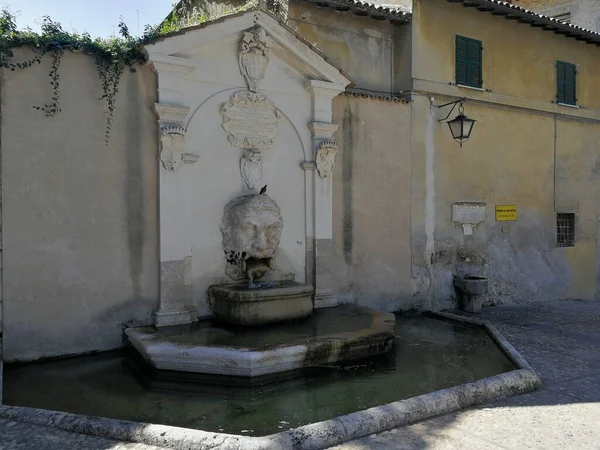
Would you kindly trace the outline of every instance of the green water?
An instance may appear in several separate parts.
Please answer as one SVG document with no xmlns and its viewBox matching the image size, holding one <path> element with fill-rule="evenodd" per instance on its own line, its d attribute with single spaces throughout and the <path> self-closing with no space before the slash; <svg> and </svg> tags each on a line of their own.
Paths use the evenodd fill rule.
<svg viewBox="0 0 600 450">
<path fill-rule="evenodd" d="M 509 371 L 515 368 L 482 329 L 465 324 L 444 321 L 411 314 L 401 314 L 396 317 L 396 344 L 392 355 L 377 361 L 366 361 L 293 380 L 223 395 L 148 392 L 144 390 L 123 366 L 123 358 L 119 352 L 47 362 L 5 366 L 5 404 L 42 408 L 96 416 L 178 426 L 220 432 L 258 436 L 270 434 L 440 389 L 446 388 Z"/>
</svg>

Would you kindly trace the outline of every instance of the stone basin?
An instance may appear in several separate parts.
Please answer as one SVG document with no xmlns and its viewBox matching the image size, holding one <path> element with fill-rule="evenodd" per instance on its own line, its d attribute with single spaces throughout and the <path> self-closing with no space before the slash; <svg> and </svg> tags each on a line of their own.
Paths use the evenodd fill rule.
<svg viewBox="0 0 600 450">
<path fill-rule="evenodd" d="M 483 296 L 488 293 L 489 285 L 488 279 L 484 277 L 474 276 L 454 276 L 454 285 L 460 295 L 460 306 L 464 311 L 472 313 L 480 313 L 482 310 L 484 298 Z"/>
<path fill-rule="evenodd" d="M 303 370 L 345 362 L 388 353 L 393 347 L 395 336 L 395 315 L 353 305 L 341 306 L 316 310 L 308 319 L 262 327 L 233 327 L 209 321 L 201 322 L 193 325 L 192 331 L 173 333 L 148 327 L 126 329 L 125 333 L 133 353 L 132 366 L 135 374 L 149 389 L 162 390 L 198 390 L 193 385 L 210 384 L 228 385 L 259 384 L 300 376 Z"/>
<path fill-rule="evenodd" d="M 313 303 L 312 299 L 313 287 L 292 281 L 277 281 L 274 287 L 260 288 L 249 288 L 247 282 L 218 285 L 214 285 L 209 288 L 209 295 L 211 299 L 213 314 L 217 320 L 234 325 L 255 326 L 275 323 L 309 316 L 313 310 Z"/>
<path fill-rule="evenodd" d="M 485 295 L 488 291 L 488 282 L 487 278 L 483 277 L 473 276 L 466 276 L 462 277 L 458 276 L 455 276 L 454 281 L 455 286 L 461 293 L 469 295 Z"/>
</svg>

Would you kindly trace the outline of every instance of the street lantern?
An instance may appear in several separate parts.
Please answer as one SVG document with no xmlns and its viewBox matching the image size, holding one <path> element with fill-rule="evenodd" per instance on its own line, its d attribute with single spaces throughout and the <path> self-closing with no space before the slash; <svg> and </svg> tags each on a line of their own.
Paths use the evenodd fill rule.
<svg viewBox="0 0 600 450">
<path fill-rule="evenodd" d="M 439 108 L 442 108 L 453 104 L 453 107 L 445 118 L 438 120 L 439 122 L 446 121 L 455 109 L 457 104 L 460 104 L 458 116 L 447 122 L 449 126 L 453 139 L 459 142 L 461 148 L 464 142 L 468 140 L 471 134 L 474 124 L 476 121 L 467 117 L 464 113 L 463 101 L 466 99 L 461 97 L 461 99 L 438 106 L 434 105 Z"/>
<path fill-rule="evenodd" d="M 460 143 L 461 148 L 463 143 L 468 140 L 472 131 L 475 121 L 476 120 L 470 119 L 464 115 L 464 108 L 461 102 L 459 109 L 459 113 L 457 117 L 446 123 L 448 123 L 450 130 L 454 139 L 455 140 Z"/>
</svg>

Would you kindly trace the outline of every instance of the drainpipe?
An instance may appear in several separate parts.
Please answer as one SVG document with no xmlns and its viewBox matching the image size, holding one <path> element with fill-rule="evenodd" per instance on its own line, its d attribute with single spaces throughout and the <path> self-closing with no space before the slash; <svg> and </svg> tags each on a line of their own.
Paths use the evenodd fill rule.
<svg viewBox="0 0 600 450">
<path fill-rule="evenodd" d="M 3 393 L 3 322 L 4 318 L 3 313 L 3 269 L 4 265 L 3 260 L 3 242 L 2 238 L 3 234 L 2 231 L 3 227 L 2 220 L 2 96 L 1 94 L 3 82 L 3 77 L 0 72 L 0 405 L 2 405 Z"/>
<path fill-rule="evenodd" d="M 556 192 L 557 160 L 557 117 L 558 116 L 554 115 L 554 121 L 553 152 L 553 192 L 554 212 L 557 213 L 557 196 Z"/>
</svg>

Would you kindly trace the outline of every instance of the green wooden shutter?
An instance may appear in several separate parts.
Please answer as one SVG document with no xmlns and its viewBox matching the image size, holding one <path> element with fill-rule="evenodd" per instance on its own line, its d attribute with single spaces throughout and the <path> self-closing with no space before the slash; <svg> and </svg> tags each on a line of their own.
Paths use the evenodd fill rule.
<svg viewBox="0 0 600 450">
<path fill-rule="evenodd" d="M 456 36 L 456 84 L 468 85 L 468 53 L 467 48 L 468 46 L 467 39 L 461 36 Z"/>
<path fill-rule="evenodd" d="M 481 67 L 482 63 L 482 46 L 480 41 L 474 40 L 469 40 L 468 45 L 468 56 L 470 73 L 469 76 L 470 86 L 477 87 L 481 88 L 482 84 L 482 71 Z"/>
<path fill-rule="evenodd" d="M 565 103 L 573 105 L 576 105 L 577 101 L 576 96 L 576 66 L 571 64 L 565 64 Z"/>
<path fill-rule="evenodd" d="M 576 65 L 564 62 L 557 61 L 557 102 L 566 104 L 575 105 L 577 104 L 576 89 L 577 84 L 576 79 L 577 73 L 577 69 Z"/>
<path fill-rule="evenodd" d="M 456 35 L 456 84 L 480 88 L 482 87 L 482 46 L 481 41 Z"/>
<path fill-rule="evenodd" d="M 565 76 L 565 64 L 559 61 L 557 64 L 557 103 L 565 103 L 565 92 L 564 88 Z"/>
</svg>

